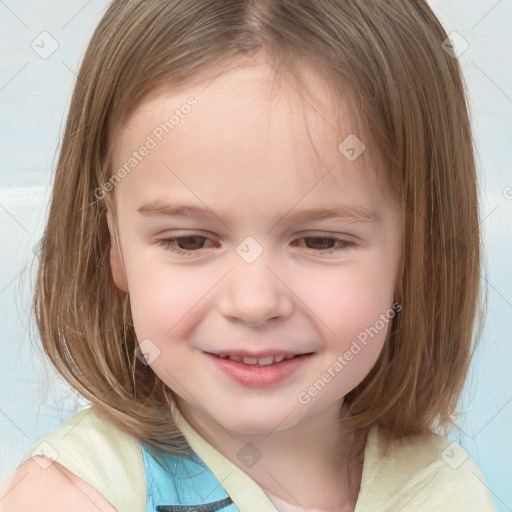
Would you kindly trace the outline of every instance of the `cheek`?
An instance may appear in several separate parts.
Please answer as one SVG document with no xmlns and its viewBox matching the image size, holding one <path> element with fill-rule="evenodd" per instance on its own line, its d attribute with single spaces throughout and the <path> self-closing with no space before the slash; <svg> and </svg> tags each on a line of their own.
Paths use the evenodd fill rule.
<svg viewBox="0 0 512 512">
<path fill-rule="evenodd" d="M 135 329 L 138 339 L 149 338 L 154 339 L 156 343 L 172 333 L 173 337 L 182 337 L 187 332 L 201 308 L 201 300 L 211 287 L 211 283 L 198 281 L 197 274 L 192 270 L 165 264 L 161 262 L 150 261 L 140 258 L 133 260 L 127 268 L 129 279 L 130 301 Z"/>
<path fill-rule="evenodd" d="M 306 303 L 317 318 L 317 324 L 323 337 L 331 358 L 345 355 L 350 367 L 350 372 L 356 374 L 370 368 L 377 358 L 385 341 L 388 328 L 396 313 L 393 309 L 394 276 L 385 265 L 381 265 L 374 259 L 372 264 L 351 265 L 328 274 L 320 272 L 316 275 L 315 282 L 305 282 L 303 296 L 307 298 Z"/>
<path fill-rule="evenodd" d="M 376 362 L 383 348 L 390 325 L 396 313 L 392 308 L 392 289 L 390 285 L 388 294 L 377 292 L 379 283 L 362 277 L 357 286 L 348 287 L 348 285 L 337 287 L 330 296 L 332 300 L 325 308 L 320 327 L 324 342 L 325 354 L 319 372 L 310 384 L 314 386 L 317 379 L 332 382 L 323 400 L 343 397 L 364 380 Z"/>
<path fill-rule="evenodd" d="M 310 273 L 309 277 L 303 281 L 302 296 L 306 299 L 304 301 L 321 320 L 335 332 L 349 327 L 362 329 L 374 323 L 393 303 L 394 287 L 394 274 L 384 267 L 378 264 L 371 265 L 359 262 L 341 269 L 337 269 L 330 272 L 324 270 L 314 273 Z"/>
</svg>

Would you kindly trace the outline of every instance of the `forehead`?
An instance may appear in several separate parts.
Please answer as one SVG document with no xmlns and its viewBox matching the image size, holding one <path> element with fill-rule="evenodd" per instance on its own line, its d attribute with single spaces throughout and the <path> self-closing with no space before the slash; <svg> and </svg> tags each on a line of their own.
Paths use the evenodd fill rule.
<svg viewBox="0 0 512 512">
<path fill-rule="evenodd" d="M 371 141 L 362 132 L 360 119 L 352 112 L 349 92 L 345 98 L 334 98 L 330 89 L 319 73 L 305 66 L 301 73 L 306 88 L 300 87 L 297 81 L 276 71 L 263 57 L 253 59 L 236 61 L 227 67 L 197 78 L 181 87 L 161 90 L 148 97 L 131 116 L 116 140 L 113 152 L 113 172 L 133 160 L 129 175 L 116 189 L 116 194 L 130 182 L 132 198 L 148 191 L 146 199 L 170 185 L 184 187 L 184 182 L 178 177 L 187 176 L 189 188 L 197 191 L 208 184 L 208 195 L 218 195 L 227 192 L 252 193 L 266 184 L 269 196 L 279 196 L 286 192 L 290 199 L 299 197 L 320 180 L 308 197 L 312 199 L 316 192 L 326 197 L 340 190 L 331 186 L 334 181 L 347 193 L 354 193 L 364 180 L 367 186 L 376 187 L 375 163 L 366 149 L 356 160 L 346 158 L 371 146 Z M 137 153 L 145 146 L 150 148 L 142 159 Z"/>
<path fill-rule="evenodd" d="M 348 89 L 342 98 L 335 97 L 320 71 L 305 62 L 300 64 L 300 85 L 297 77 L 282 69 L 277 69 L 262 53 L 251 59 L 239 57 L 222 66 L 206 70 L 178 87 L 161 87 L 142 102 L 127 121 L 116 140 L 116 149 L 123 145 L 136 146 L 141 135 L 150 134 L 171 119 L 174 140 L 180 137 L 180 131 L 186 132 L 187 128 L 196 127 L 198 121 L 205 128 L 215 127 L 216 136 L 221 137 L 236 125 L 243 127 L 268 120 L 268 132 L 275 131 L 283 133 L 283 125 L 305 130 L 317 139 L 330 135 L 334 142 L 342 135 L 363 131 L 360 117 L 352 107 L 351 93 Z M 198 105 L 191 110 L 187 104 L 193 97 Z M 172 113 L 177 113 L 172 120 Z"/>
</svg>

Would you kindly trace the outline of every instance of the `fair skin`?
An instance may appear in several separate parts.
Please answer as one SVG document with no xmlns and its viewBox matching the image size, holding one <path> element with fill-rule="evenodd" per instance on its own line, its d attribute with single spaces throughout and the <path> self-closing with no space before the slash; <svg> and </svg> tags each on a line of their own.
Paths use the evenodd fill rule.
<svg viewBox="0 0 512 512">
<path fill-rule="evenodd" d="M 115 508 L 109 503 L 101 493 L 83 481 L 58 463 L 49 461 L 45 456 L 33 456 L 21 465 L 4 488 L 0 490 L 0 512 L 62 512 L 66 511 L 81 512 L 116 512 Z"/>
<path fill-rule="evenodd" d="M 129 120 L 118 139 L 113 152 L 114 169 L 121 168 L 154 130 L 192 96 L 199 102 L 115 187 L 116 224 L 109 213 L 109 228 L 120 246 L 112 245 L 111 264 L 115 282 L 122 291 L 129 294 L 137 340 L 147 340 L 157 357 L 150 363 L 154 372 L 175 392 L 180 411 L 196 431 L 225 456 L 256 481 L 279 511 L 353 511 L 357 496 L 346 484 L 347 473 L 353 486 L 361 480 L 362 458 L 347 462 L 347 454 L 354 437 L 341 433 L 339 419 L 344 396 L 365 378 L 377 359 L 387 335 L 384 327 L 334 375 L 333 364 L 350 349 L 354 340 L 392 307 L 397 279 L 401 236 L 400 211 L 369 148 L 352 162 L 337 147 L 350 133 L 365 137 L 341 107 L 343 132 L 337 132 L 336 108 L 317 74 L 304 69 L 312 96 L 302 101 L 295 88 L 284 82 L 273 99 L 269 93 L 272 69 L 259 57 L 242 61 L 205 82 L 148 97 Z M 273 385 L 252 388 L 219 371 L 214 354 L 238 351 L 308 354 L 294 372 Z M 201 207 L 207 213 L 188 217 L 146 216 L 137 211 L 141 206 L 156 201 Z M 299 217 L 297 212 L 337 208 L 343 206 L 375 210 L 377 220 Z M 256 446 L 262 459 L 248 468 L 236 454 L 249 442 Z M 320 392 L 306 394 L 309 400 L 299 400 L 331 367 L 331 378 Z M 256 246 L 264 250 L 249 264 L 239 248 L 254 252 Z M 355 443 L 355 452 L 364 447 L 364 437 Z M 170 245 L 161 240 L 186 236 Z"/>
<path fill-rule="evenodd" d="M 308 74 L 314 97 L 303 104 L 295 89 L 284 83 L 274 98 L 270 98 L 271 69 L 262 58 L 241 62 L 212 79 L 179 91 L 168 91 L 150 98 L 132 115 L 114 150 L 114 168 L 119 168 L 173 110 L 194 96 L 199 104 L 115 187 L 117 234 L 109 217 L 112 234 L 118 235 L 119 251 L 113 250 L 112 265 L 118 287 L 129 294 L 138 341 L 148 339 L 160 355 L 150 364 L 157 375 L 177 394 L 178 406 L 191 425 L 225 456 L 248 473 L 283 510 L 339 510 L 351 501 L 344 482 L 349 437 L 340 435 L 337 420 L 344 396 L 367 375 L 380 353 L 386 334 L 385 328 L 318 394 L 306 404 L 298 402 L 299 394 L 310 387 L 350 347 L 353 340 L 393 304 L 400 244 L 400 210 L 366 154 L 351 162 L 337 150 L 341 141 L 327 93 L 314 73 Z M 277 384 L 253 389 L 220 372 L 206 353 L 228 353 L 238 350 L 313 353 L 296 372 Z M 298 211 L 342 206 L 353 205 L 376 210 L 379 220 L 372 222 L 297 217 Z M 137 211 L 143 205 L 156 201 L 197 206 L 206 210 L 205 216 L 146 216 Z M 250 235 L 264 251 L 251 264 L 242 259 L 236 249 Z M 251 468 L 245 467 L 236 454 L 248 441 L 257 446 L 263 458 Z M 355 246 L 331 251 L 321 237 L 335 236 Z M 347 135 L 357 130 L 348 116 L 342 121 Z M 180 236 L 194 237 L 169 245 L 161 241 Z M 321 160 L 317 159 L 307 134 L 304 117 Z M 171 249 L 189 250 L 185 255 Z"/>
</svg>

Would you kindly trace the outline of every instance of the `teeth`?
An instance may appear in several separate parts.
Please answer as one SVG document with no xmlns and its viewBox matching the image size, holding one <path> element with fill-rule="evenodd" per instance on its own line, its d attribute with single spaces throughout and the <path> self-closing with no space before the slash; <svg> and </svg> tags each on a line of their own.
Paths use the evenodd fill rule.
<svg viewBox="0 0 512 512">
<path fill-rule="evenodd" d="M 258 364 L 261 365 L 269 365 L 273 363 L 274 361 L 274 356 L 267 356 L 269 357 L 259 358 L 257 360 Z M 244 361 L 245 363 L 245 359 L 244 357 Z"/>
<path fill-rule="evenodd" d="M 242 362 L 248 365 L 259 365 L 264 366 L 269 365 L 291 359 L 295 357 L 295 355 L 289 355 L 285 356 L 281 355 L 277 356 L 270 356 L 259 358 L 245 356 L 229 355 L 223 354 L 219 354 L 219 358 L 228 359 L 238 362 Z"/>
</svg>

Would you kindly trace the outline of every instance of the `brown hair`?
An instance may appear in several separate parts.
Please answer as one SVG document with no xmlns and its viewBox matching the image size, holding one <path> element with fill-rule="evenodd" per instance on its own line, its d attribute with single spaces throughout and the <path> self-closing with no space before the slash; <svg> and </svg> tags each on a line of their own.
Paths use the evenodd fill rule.
<svg viewBox="0 0 512 512">
<path fill-rule="evenodd" d="M 113 173 L 110 151 L 122 124 L 151 92 L 185 85 L 207 70 L 221 69 L 231 59 L 263 51 L 277 71 L 284 69 L 301 81 L 299 62 L 314 64 L 339 98 L 346 94 L 346 83 L 357 102 L 358 111 L 389 171 L 389 184 L 403 207 L 403 232 L 401 274 L 396 296 L 403 308 L 393 319 L 380 357 L 366 378 L 346 396 L 348 426 L 356 432 L 376 423 L 393 438 L 457 427 L 452 418 L 481 329 L 479 209 L 472 139 L 463 82 L 458 63 L 440 46 L 448 36 L 424 0 L 316 0 L 222 0 L 115 0 L 108 8 L 91 39 L 77 78 L 57 166 L 48 221 L 43 238 L 34 301 L 36 320 L 46 354 L 65 379 L 109 418 L 147 444 L 162 451 L 187 453 L 187 446 L 174 425 L 168 407 L 166 384 L 135 355 L 137 345 L 128 298 L 114 285 L 109 260 L 111 241 L 106 219 L 107 208 L 115 215 L 110 194 L 100 201 L 93 194 Z"/>
</svg>

